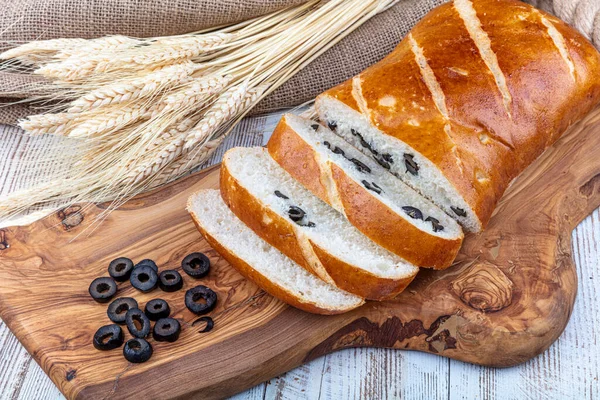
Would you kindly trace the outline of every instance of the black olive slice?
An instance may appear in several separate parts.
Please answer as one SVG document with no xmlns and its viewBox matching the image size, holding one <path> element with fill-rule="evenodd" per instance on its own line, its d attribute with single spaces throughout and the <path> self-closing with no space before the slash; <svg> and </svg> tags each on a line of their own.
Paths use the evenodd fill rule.
<svg viewBox="0 0 600 400">
<path fill-rule="evenodd" d="M 210 261 L 208 257 L 204 254 L 200 252 L 196 252 L 188 255 L 182 260 L 182 268 L 187 274 L 193 278 L 198 279 L 205 277 L 209 273 L 210 267 Z"/>
<path fill-rule="evenodd" d="M 143 311 L 138 308 L 133 308 L 126 312 L 126 323 L 128 330 L 132 336 L 138 338 L 142 338 L 146 337 L 150 333 L 151 327 L 151 323 L 148 317 L 144 313 Z"/>
<path fill-rule="evenodd" d="M 143 292 L 149 292 L 155 289 L 157 285 L 158 281 L 158 276 L 156 271 L 150 266 L 146 265 L 141 266 L 137 267 L 132 271 L 130 279 L 131 285 L 135 288 Z"/>
<path fill-rule="evenodd" d="M 370 144 L 360 136 L 360 141 L 361 145 L 369 150 L 373 153 L 373 150 Z"/>
<path fill-rule="evenodd" d="M 466 217 L 467 215 L 466 211 L 461 208 L 457 207 L 454 207 L 452 206 L 450 207 L 455 214 L 462 217 Z"/>
<path fill-rule="evenodd" d="M 115 324 L 112 324 L 103 326 L 96 331 L 93 338 L 93 344 L 96 349 L 101 350 L 111 350 L 119 347 L 123 344 L 124 340 L 124 335 L 122 330 L 120 326 Z"/>
<path fill-rule="evenodd" d="M 355 158 L 353 158 L 348 161 L 351 161 L 353 163 L 360 172 L 371 173 L 371 169 L 366 165 L 359 160 Z"/>
<path fill-rule="evenodd" d="M 303 211 L 300 207 L 294 206 L 290 206 L 289 211 L 288 209 L 288 214 L 291 220 L 295 222 L 298 222 L 302 220 L 306 214 L 304 210 Z"/>
<path fill-rule="evenodd" d="M 125 324 L 126 320 L 126 314 L 129 310 L 134 308 L 138 308 L 138 304 L 136 300 L 130 297 L 122 297 L 116 299 L 108 305 L 107 314 L 110 320 L 118 324 Z"/>
<path fill-rule="evenodd" d="M 329 128 L 329 129 L 334 130 L 338 129 L 337 128 L 337 123 L 334 121 L 328 121 L 327 124 Z"/>
<path fill-rule="evenodd" d="M 385 153 L 381 155 L 381 158 L 385 161 L 391 164 L 393 164 L 393 159 L 392 155 L 388 153 Z"/>
<path fill-rule="evenodd" d="M 405 206 L 401 208 L 405 211 L 405 213 L 408 215 L 412 218 L 415 219 L 423 219 L 423 215 L 421 211 L 417 208 L 409 206 Z"/>
<path fill-rule="evenodd" d="M 151 357 L 153 353 L 152 346 L 146 340 L 139 338 L 134 338 L 126 342 L 123 350 L 123 354 L 126 360 L 133 363 L 142 363 L 148 361 Z"/>
<path fill-rule="evenodd" d="M 280 192 L 281 191 L 275 190 L 274 193 L 277 197 L 288 200 L 290 198 L 288 197 Z"/>
<path fill-rule="evenodd" d="M 202 285 L 200 285 L 188 290 L 185 295 L 185 304 L 188 309 L 192 312 L 199 315 L 205 314 L 213 310 L 217 302 L 217 296 L 215 292 L 209 288 Z"/>
<path fill-rule="evenodd" d="M 378 185 L 373 182 L 371 182 L 371 183 L 365 180 L 360 181 L 362 182 L 365 187 L 366 188 L 378 194 L 381 194 L 383 191 Z"/>
<path fill-rule="evenodd" d="M 208 332 L 212 330 L 214 326 L 214 322 L 212 318 L 209 316 L 204 316 L 195 320 L 192 324 L 192 326 L 194 326 L 198 323 L 205 322 L 206 326 L 201 330 L 197 332 L 199 333 L 203 333 Z"/>
<path fill-rule="evenodd" d="M 175 342 L 179 337 L 181 330 L 180 324 L 176 319 L 172 318 L 162 318 L 157 321 L 154 327 L 153 332 L 153 338 L 158 341 L 169 342 Z"/>
<path fill-rule="evenodd" d="M 332 151 L 334 154 L 338 154 L 344 156 L 345 158 L 345 153 L 342 149 L 337 146 L 335 146 Z"/>
<path fill-rule="evenodd" d="M 341 155 L 345 157 L 345 152 L 340 147 L 336 146 L 332 146 L 330 142 L 326 141 L 324 141 L 323 144 L 331 151 L 335 154 L 337 154 Z"/>
<path fill-rule="evenodd" d="M 183 287 L 183 280 L 179 272 L 175 270 L 164 270 L 159 275 L 159 279 L 158 284 L 161 290 L 165 292 L 173 292 L 178 290 Z"/>
<path fill-rule="evenodd" d="M 93 280 L 90 285 L 88 290 L 91 296 L 96 302 L 101 303 L 106 303 L 114 296 L 117 291 L 117 284 L 113 278 L 105 277 L 101 277 Z"/>
<path fill-rule="evenodd" d="M 414 161 L 414 155 L 409 154 L 405 153 L 404 155 L 404 159 L 407 172 L 411 173 L 413 175 L 418 175 L 419 168 L 418 164 Z"/>
<path fill-rule="evenodd" d="M 312 124 L 311 127 L 313 130 L 317 131 L 319 127 L 319 124 Z"/>
<path fill-rule="evenodd" d="M 444 227 L 438 222 L 440 221 L 435 218 L 430 216 L 424 220 L 432 223 L 433 231 L 436 232 L 443 231 L 444 229 Z"/>
<path fill-rule="evenodd" d="M 377 156 L 373 158 L 376 160 L 379 165 L 388 170 L 391 168 L 390 163 L 386 161 L 382 158 L 379 156 L 378 158 Z"/>
<path fill-rule="evenodd" d="M 156 263 L 153 260 L 149 259 L 144 259 L 136 264 L 134 267 L 134 269 L 139 267 L 142 266 L 150 266 L 157 274 L 158 272 L 158 267 Z"/>
<path fill-rule="evenodd" d="M 108 271 L 109 275 L 114 279 L 119 282 L 127 281 L 129 278 L 134 266 L 132 261 L 129 258 L 121 257 L 114 260 L 109 264 Z"/>
<path fill-rule="evenodd" d="M 170 308 L 168 304 L 165 300 L 161 299 L 153 299 L 148 302 L 145 307 L 144 311 L 147 317 L 152 321 L 158 321 L 159 319 L 166 318 L 170 315 Z"/>
</svg>

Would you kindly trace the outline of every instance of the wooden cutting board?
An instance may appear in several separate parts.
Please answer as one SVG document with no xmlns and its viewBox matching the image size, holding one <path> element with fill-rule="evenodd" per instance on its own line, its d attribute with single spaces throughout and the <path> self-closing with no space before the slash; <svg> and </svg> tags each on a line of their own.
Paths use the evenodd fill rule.
<svg viewBox="0 0 600 400">
<path fill-rule="evenodd" d="M 0 230 L 0 316 L 68 398 L 173 398 L 178 397 L 219 398 L 234 394 L 322 355 L 345 347 L 374 346 L 424 351 L 469 362 L 491 366 L 512 366 L 534 357 L 551 345 L 563 331 L 571 313 L 577 289 L 575 269 L 571 255 L 571 230 L 600 203 L 600 110 L 596 110 L 575 126 L 519 178 L 505 195 L 485 233 L 468 236 L 454 267 L 444 272 L 422 271 L 408 289 L 395 300 L 383 303 L 370 302 L 354 311 L 338 316 L 314 316 L 286 306 L 244 279 L 204 242 L 183 207 L 189 194 L 201 188 L 217 188 L 219 168 L 206 170 L 153 192 L 138 197 L 106 216 L 106 205 L 74 205 L 30 225 Z M 206 252 L 214 265 L 208 277 L 197 282 L 185 277 L 185 289 L 175 293 L 154 292 L 144 295 L 131 288 L 128 282 L 120 285 L 117 296 L 133 296 L 142 304 L 153 298 L 166 298 L 184 328 L 177 343 L 152 343 L 155 353 L 149 362 L 136 366 L 125 361 L 120 349 L 103 353 L 92 348 L 92 335 L 99 326 L 109 323 L 105 305 L 95 303 L 86 292 L 90 281 L 106 274 L 107 263 L 119 256 L 156 259 L 161 269 L 180 268 L 180 260 L 193 250 Z M 199 333 L 201 326 L 191 324 L 197 318 L 184 307 L 183 296 L 186 289 L 200 283 L 212 287 L 219 295 L 218 307 L 212 312 L 216 328 L 208 333 Z"/>
</svg>

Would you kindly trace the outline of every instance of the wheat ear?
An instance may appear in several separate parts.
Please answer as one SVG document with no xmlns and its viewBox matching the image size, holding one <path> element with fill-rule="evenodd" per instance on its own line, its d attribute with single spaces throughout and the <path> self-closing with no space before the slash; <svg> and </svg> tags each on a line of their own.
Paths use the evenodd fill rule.
<svg viewBox="0 0 600 400">
<path fill-rule="evenodd" d="M 72 126 L 76 116 L 75 114 L 63 113 L 59 113 L 55 114 L 42 114 L 30 116 L 23 120 L 19 121 L 18 125 L 29 135 L 34 135 L 51 134 L 62 135 Z"/>
<path fill-rule="evenodd" d="M 233 34 L 221 33 L 194 36 L 170 37 L 162 38 L 154 40 L 151 45 L 141 49 L 140 53 L 121 60 L 126 63 L 131 62 L 138 64 L 149 65 L 159 65 L 166 62 L 172 62 L 176 60 L 189 59 L 210 51 L 229 42 L 234 36 Z"/>
<path fill-rule="evenodd" d="M 12 49 L 10 49 L 0 54 L 0 59 L 6 60 L 13 58 L 18 58 L 49 53 L 55 53 L 65 49 L 75 47 L 87 43 L 87 40 L 83 39 L 53 39 L 51 40 L 35 41 L 27 43 Z"/>
<path fill-rule="evenodd" d="M 175 160 L 189 153 L 194 146 L 203 146 L 198 151 L 202 153 L 206 144 L 211 142 L 214 144 L 218 142 L 210 139 L 218 136 L 219 129 L 237 115 L 253 106 L 265 90 L 262 86 L 248 90 L 246 83 L 231 88 L 224 92 L 206 112 L 198 124 L 186 134 L 178 136 L 161 151 L 155 158 L 135 169 L 127 180 L 133 183 L 138 183 L 166 168 Z M 192 140 L 193 144 L 188 146 L 188 140 Z M 211 152 L 215 148 L 211 148 L 207 151 Z M 220 135 L 223 139 L 226 135 Z"/>
<path fill-rule="evenodd" d="M 165 112 L 178 109 L 188 109 L 192 107 L 199 109 L 202 105 L 202 101 L 207 99 L 222 91 L 229 83 L 232 79 L 232 75 L 223 76 L 216 75 L 196 78 L 184 86 L 168 96 L 164 99 L 165 106 Z"/>
<path fill-rule="evenodd" d="M 247 84 L 242 84 L 233 87 L 224 92 L 210 108 L 208 109 L 203 118 L 187 135 L 184 140 L 184 149 L 187 151 L 208 138 L 225 122 L 240 111 L 244 105 L 244 101 L 247 97 L 248 89 Z"/>
<path fill-rule="evenodd" d="M 121 51 L 126 50 L 143 43 L 144 40 L 136 39 L 121 35 L 115 35 L 89 40 L 85 40 L 81 43 L 75 44 L 60 50 L 54 57 L 57 59 L 66 59 L 70 57 L 79 57 L 100 52 L 113 51 Z"/>
<path fill-rule="evenodd" d="M 181 176 L 187 173 L 194 168 L 199 166 L 207 161 L 218 147 L 222 144 L 226 136 L 223 135 L 213 140 L 206 142 L 203 147 L 196 152 L 190 152 L 179 157 L 161 171 L 151 183 L 152 187 L 162 185 L 172 181 Z"/>
<path fill-rule="evenodd" d="M 194 64 L 188 61 L 187 63 L 177 64 L 164 67 L 139 78 L 137 78 L 127 81 L 119 82 L 99 88 L 73 101 L 68 111 L 71 113 L 76 113 L 96 108 L 148 97 L 154 95 L 167 88 L 172 87 L 185 82 L 194 71 Z"/>
<path fill-rule="evenodd" d="M 106 110 L 102 109 L 93 117 L 89 117 L 66 132 L 67 136 L 75 138 L 95 137 L 116 131 L 142 119 L 146 119 L 150 118 L 152 110 L 150 106 L 135 103 L 127 105 L 118 105 L 114 107 L 107 108 Z"/>
</svg>

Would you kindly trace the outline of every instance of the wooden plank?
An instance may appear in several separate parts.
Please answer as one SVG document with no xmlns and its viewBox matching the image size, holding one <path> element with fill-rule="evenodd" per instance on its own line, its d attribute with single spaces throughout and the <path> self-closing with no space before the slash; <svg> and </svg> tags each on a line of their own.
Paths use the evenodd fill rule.
<svg viewBox="0 0 600 400">
<path fill-rule="evenodd" d="M 375 400 L 396 399 L 413 399 L 446 400 L 448 391 L 448 360 L 434 355 L 414 352 L 401 352 L 391 349 L 357 348 L 334 353 L 327 355 L 325 365 L 320 394 L 320 399 L 371 399 Z"/>
<path fill-rule="evenodd" d="M 307 400 L 315 399 L 321 395 L 321 390 L 324 374 L 325 361 L 328 356 L 324 356 L 310 362 L 269 381 L 266 387 L 265 395 L 265 399 L 274 400 L 288 399 Z"/>
</svg>

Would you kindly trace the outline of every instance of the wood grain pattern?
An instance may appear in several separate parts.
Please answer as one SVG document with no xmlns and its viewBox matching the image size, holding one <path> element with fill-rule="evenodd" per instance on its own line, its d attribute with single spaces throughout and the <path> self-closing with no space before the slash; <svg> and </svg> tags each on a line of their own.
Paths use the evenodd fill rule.
<svg viewBox="0 0 600 400">
<path fill-rule="evenodd" d="M 570 230 L 600 203 L 600 162 L 592 150 L 600 148 L 599 112 L 591 114 L 531 167 L 510 189 L 484 235 L 468 237 L 459 260 L 460 264 L 445 272 L 424 272 L 396 302 L 371 303 L 354 312 L 334 317 L 313 316 L 287 307 L 259 293 L 254 286 L 244 281 L 201 241 L 181 207 L 188 193 L 201 186 L 217 184 L 215 170 L 197 175 L 153 193 L 142 196 L 112 214 L 96 231 L 85 230 L 103 210 L 102 206 L 82 207 L 83 220 L 66 211 L 67 222 L 56 214 L 27 227 L 4 229 L 7 247 L 0 255 L 0 315 L 68 397 L 93 398 L 109 395 L 121 397 L 159 393 L 159 383 L 169 381 L 173 396 L 202 392 L 203 397 L 221 397 L 253 385 L 315 357 L 349 346 L 380 346 L 415 349 L 488 365 L 510 365 L 525 361 L 547 348 L 563 330 L 573 305 L 576 277 L 570 254 Z M 216 264 L 207 282 L 219 291 L 222 301 L 215 313 L 218 329 L 200 338 L 192 329 L 186 329 L 176 345 L 156 345 L 155 357 L 145 365 L 128 366 L 117 351 L 100 358 L 89 342 L 94 330 L 105 321 L 105 308 L 92 302 L 85 293 L 90 280 L 104 271 L 109 260 L 119 253 L 138 259 L 145 255 L 157 259 L 162 266 L 174 267 L 187 252 L 205 249 Z M 505 304 L 506 300 L 490 297 L 506 288 L 508 279 L 513 285 L 509 306 L 497 311 L 486 311 L 489 304 Z M 469 290 L 471 284 L 488 280 L 492 264 L 498 285 L 495 290 Z M 175 316 L 188 323 L 193 319 L 182 306 L 182 298 L 165 296 L 176 307 Z M 126 284 L 119 295 L 133 294 Z M 158 294 L 137 296 L 142 302 Z M 498 281 L 496 268 L 507 278 Z"/>
</svg>

